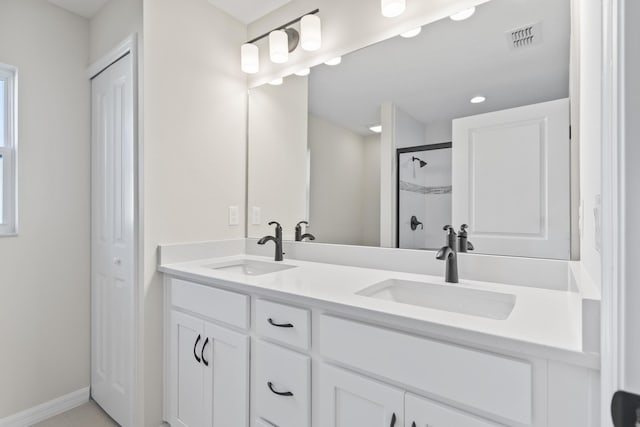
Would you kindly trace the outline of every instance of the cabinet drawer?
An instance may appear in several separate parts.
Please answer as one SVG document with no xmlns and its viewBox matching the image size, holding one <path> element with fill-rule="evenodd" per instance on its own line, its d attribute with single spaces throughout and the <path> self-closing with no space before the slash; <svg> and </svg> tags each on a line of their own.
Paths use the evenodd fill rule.
<svg viewBox="0 0 640 427">
<path fill-rule="evenodd" d="M 173 306 L 184 309 L 203 316 L 244 329 L 248 329 L 249 325 L 249 297 L 245 295 L 208 286 L 189 282 L 177 279 L 172 279 L 171 288 L 171 297 Z"/>
<path fill-rule="evenodd" d="M 308 427 L 310 423 L 310 358 L 306 356 L 256 339 L 255 346 L 255 375 L 254 388 L 256 403 L 256 417 L 262 418 L 279 427 Z"/>
<path fill-rule="evenodd" d="M 328 358 L 444 398 L 474 408 L 527 425 L 532 424 L 533 398 L 533 370 L 529 362 L 505 357 L 444 343 L 361 323 L 324 315 L 320 319 L 318 342 L 320 353 Z"/>
<path fill-rule="evenodd" d="M 256 300 L 255 322 L 257 334 L 307 351 L 310 347 L 310 314 L 309 310 L 289 306 L 264 300 Z"/>
<path fill-rule="evenodd" d="M 439 404 L 423 398 L 407 393 L 405 396 L 405 416 L 407 421 L 407 425 L 414 425 L 418 427 L 443 426 L 468 427 L 500 427 L 499 425 Z"/>
</svg>

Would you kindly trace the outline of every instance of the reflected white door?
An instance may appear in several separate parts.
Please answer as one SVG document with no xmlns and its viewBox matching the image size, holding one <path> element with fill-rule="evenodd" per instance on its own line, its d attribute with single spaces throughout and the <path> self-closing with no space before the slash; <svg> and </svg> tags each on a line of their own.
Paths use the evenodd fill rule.
<svg viewBox="0 0 640 427">
<path fill-rule="evenodd" d="M 133 425 L 133 395 L 135 353 L 134 349 L 135 329 L 134 307 L 135 291 L 134 157 L 133 94 L 133 71 L 130 53 L 116 62 L 92 80 L 92 267 L 91 277 L 92 303 L 91 325 L 92 339 L 91 393 L 94 400 L 115 420 L 124 427 Z"/>
<path fill-rule="evenodd" d="M 453 120 L 453 224 L 457 227 L 466 222 L 470 227 L 469 238 L 478 253 L 563 259 L 570 259 L 570 170 L 569 99 L 553 101 Z"/>
</svg>

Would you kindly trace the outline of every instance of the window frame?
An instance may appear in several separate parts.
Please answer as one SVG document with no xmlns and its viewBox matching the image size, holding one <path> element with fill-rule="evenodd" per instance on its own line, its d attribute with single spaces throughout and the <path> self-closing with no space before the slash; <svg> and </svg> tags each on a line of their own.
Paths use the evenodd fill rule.
<svg viewBox="0 0 640 427">
<path fill-rule="evenodd" d="M 0 237 L 13 236 L 18 234 L 17 181 L 17 80 L 18 72 L 16 67 L 0 63 L 0 80 L 4 82 L 4 104 L 5 108 L 4 115 L 4 136 L 5 146 L 0 146 L 0 154 L 3 159 L 3 186 L 1 195 L 3 198 L 3 218 L 0 218 Z"/>
</svg>

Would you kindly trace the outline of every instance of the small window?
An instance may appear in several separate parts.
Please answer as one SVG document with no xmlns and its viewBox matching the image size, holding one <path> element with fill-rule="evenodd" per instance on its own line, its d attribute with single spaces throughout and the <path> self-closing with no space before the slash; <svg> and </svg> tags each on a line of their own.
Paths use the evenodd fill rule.
<svg viewBox="0 0 640 427">
<path fill-rule="evenodd" d="M 0 236 L 7 235 L 13 235 L 17 234 L 16 161 L 16 150 L 17 146 L 16 135 L 16 92 L 17 88 L 16 81 L 16 68 L 0 64 Z"/>
</svg>

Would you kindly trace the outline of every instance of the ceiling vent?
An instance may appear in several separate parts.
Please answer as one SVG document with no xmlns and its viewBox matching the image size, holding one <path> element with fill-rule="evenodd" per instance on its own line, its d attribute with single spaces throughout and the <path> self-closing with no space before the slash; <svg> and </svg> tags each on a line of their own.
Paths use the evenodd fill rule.
<svg viewBox="0 0 640 427">
<path fill-rule="evenodd" d="M 536 23 L 508 31 L 505 34 L 509 48 L 513 50 L 525 48 L 542 43 L 542 23 Z"/>
</svg>

